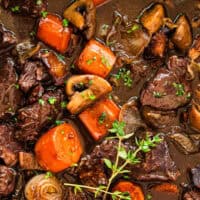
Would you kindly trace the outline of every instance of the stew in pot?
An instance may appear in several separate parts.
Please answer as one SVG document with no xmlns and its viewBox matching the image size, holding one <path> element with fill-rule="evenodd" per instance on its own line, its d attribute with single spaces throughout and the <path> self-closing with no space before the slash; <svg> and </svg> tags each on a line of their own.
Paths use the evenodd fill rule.
<svg viewBox="0 0 200 200">
<path fill-rule="evenodd" d="M 85 0 L 67 1 L 61 0 L 57 2 L 52 0 L 0 0 L 0 87 L 0 199 L 5 200 L 123 200 L 200 200 L 200 35 L 200 4 L 198 0 L 183 1 L 173 0 L 140 1 L 132 0 Z"/>
</svg>

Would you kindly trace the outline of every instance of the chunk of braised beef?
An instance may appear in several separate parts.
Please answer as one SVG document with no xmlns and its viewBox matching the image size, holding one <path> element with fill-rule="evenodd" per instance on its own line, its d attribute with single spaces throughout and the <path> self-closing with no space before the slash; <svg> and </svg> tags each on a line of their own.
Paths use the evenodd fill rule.
<svg viewBox="0 0 200 200">
<path fill-rule="evenodd" d="M 193 182 L 196 187 L 200 189 L 200 165 L 197 165 L 197 166 L 191 169 L 192 179 Z"/>
<path fill-rule="evenodd" d="M 78 192 L 75 194 L 73 190 L 69 188 L 67 188 L 66 197 L 67 200 L 92 200 L 92 198 L 89 198 L 87 194 L 84 192 L 83 191 L 79 192 Z"/>
<path fill-rule="evenodd" d="M 24 64 L 22 72 L 20 75 L 19 80 L 20 89 L 26 93 L 33 87 L 37 85 L 39 83 L 43 81 L 45 81 L 49 80 L 49 76 L 47 71 L 46 69 L 41 62 L 31 62 L 29 61 Z"/>
<path fill-rule="evenodd" d="M 12 31 L 6 29 L 2 23 L 0 23 L 0 53 L 4 52 L 12 48 L 17 41 L 17 39 L 15 35 Z"/>
<path fill-rule="evenodd" d="M 144 88 L 141 94 L 140 99 L 143 106 L 150 106 L 157 109 L 162 110 L 169 110 L 176 109 L 179 107 L 186 105 L 190 100 L 188 97 L 189 94 L 191 94 L 191 90 L 190 83 L 186 81 L 180 77 L 177 76 L 174 72 L 164 68 L 160 68 L 157 73 L 153 80 L 148 83 L 146 88 Z"/>
<path fill-rule="evenodd" d="M 57 54 L 52 51 L 41 50 L 37 55 L 37 56 L 46 66 L 50 75 L 51 75 L 56 85 L 61 85 L 63 84 L 66 77 L 69 71 L 69 67 L 67 67 L 66 62 L 65 64 L 64 57 L 61 55 Z"/>
<path fill-rule="evenodd" d="M 42 11 L 46 11 L 47 9 L 47 4 L 48 6 L 47 0 L 38 1 L 36 0 L 24 0 L 26 1 L 18 0 L 2 0 L 1 3 L 2 4 L 4 8 L 13 10 L 12 9 L 13 7 L 17 8 L 16 7 L 20 8 L 16 11 L 12 11 L 15 13 L 19 13 L 24 15 L 28 15 L 33 17 L 37 17 L 40 16 Z"/>
<path fill-rule="evenodd" d="M 16 172 L 12 169 L 2 165 L 0 165 L 0 197 L 2 196 L 6 196 L 13 192 L 15 186 L 15 182 Z"/>
<path fill-rule="evenodd" d="M 88 155 L 82 158 L 79 165 L 78 170 L 78 174 L 80 179 L 82 183 L 89 186 L 93 186 L 95 187 L 99 185 L 105 185 L 108 183 L 108 179 L 106 169 L 104 165 L 104 158 L 110 159 L 113 163 L 114 162 L 116 155 L 116 150 L 115 146 L 117 146 L 117 141 L 115 140 L 106 140 L 101 143 L 101 144 L 96 146 L 90 155 Z"/>
<path fill-rule="evenodd" d="M 19 152 L 19 164 L 21 169 L 28 170 L 42 170 L 42 169 L 39 165 L 34 155 L 35 154 L 24 152 Z"/>
<path fill-rule="evenodd" d="M 153 58 L 158 57 L 163 58 L 166 50 L 167 44 L 167 37 L 165 33 L 161 31 L 156 33 L 152 36 L 150 43 L 146 49 L 145 52 L 145 56 L 148 58 Z"/>
<path fill-rule="evenodd" d="M 200 200 L 200 192 L 199 191 L 195 191 L 191 190 L 191 191 L 186 192 L 183 197 L 183 200 Z"/>
<path fill-rule="evenodd" d="M 3 159 L 4 163 L 8 166 L 13 166 L 17 163 L 18 159 L 18 152 L 22 149 L 20 145 L 16 140 L 15 142 L 14 135 L 14 129 L 9 125 L 0 125 L 0 158 Z"/>
<path fill-rule="evenodd" d="M 177 179 L 180 174 L 179 170 L 177 168 L 175 163 L 172 159 L 170 155 L 169 150 L 167 143 L 164 141 L 162 143 L 158 145 L 153 149 L 149 152 L 145 154 L 145 157 L 144 162 L 138 165 L 134 166 L 130 166 L 131 170 L 132 174 L 131 172 L 132 177 L 138 180 L 143 181 L 151 181 L 155 180 L 166 181 L 170 180 L 174 181 L 177 180 Z"/>
<path fill-rule="evenodd" d="M 18 129 L 15 133 L 16 138 L 19 140 L 24 141 L 35 140 L 42 129 L 43 128 L 48 125 L 52 123 L 56 118 L 60 112 L 61 108 L 60 104 L 63 99 L 63 94 L 61 90 L 57 90 L 55 91 L 49 91 L 44 94 L 38 101 L 31 105 L 29 105 L 23 108 L 18 111 L 18 124 L 17 122 Z"/>
<path fill-rule="evenodd" d="M 41 84 L 40 84 L 36 86 L 32 89 L 28 98 L 28 103 L 31 104 L 32 104 L 39 100 L 39 98 L 41 98 L 44 93 L 44 89 Z"/>
<path fill-rule="evenodd" d="M 178 122 L 178 120 L 177 115 L 175 111 L 160 111 L 152 108 L 148 106 L 144 106 L 142 110 L 142 114 L 144 118 L 146 123 L 154 128 L 160 129 L 164 130 L 167 130 L 173 126 L 175 126 Z M 167 131 L 163 131 L 165 132 Z"/>
<path fill-rule="evenodd" d="M 0 119 L 4 119 L 11 116 L 15 114 L 16 110 L 22 106 L 23 104 L 23 96 L 21 92 L 18 87 L 18 78 L 16 72 L 14 68 L 14 63 L 12 59 L 8 58 L 4 59 L 5 58 L 0 58 L 0 92 L 1 90 L 0 97 Z"/>
<path fill-rule="evenodd" d="M 178 77 L 183 78 L 184 78 L 187 72 L 187 66 L 189 63 L 187 59 L 187 58 L 175 56 L 171 56 L 168 61 L 168 64 L 167 65 L 169 70 L 175 73 Z"/>
</svg>

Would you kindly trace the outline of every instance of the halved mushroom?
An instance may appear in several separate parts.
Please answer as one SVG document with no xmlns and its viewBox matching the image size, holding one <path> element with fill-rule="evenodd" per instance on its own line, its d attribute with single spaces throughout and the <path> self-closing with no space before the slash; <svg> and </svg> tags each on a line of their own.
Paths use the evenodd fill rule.
<svg viewBox="0 0 200 200">
<path fill-rule="evenodd" d="M 184 153 L 185 154 L 189 154 L 197 152 L 198 150 L 197 146 L 195 145 L 191 139 L 184 134 L 180 133 L 175 133 L 169 136 L 175 144 L 176 144 L 180 151 Z"/>
<path fill-rule="evenodd" d="M 67 19 L 79 29 L 81 30 L 85 30 L 84 32 L 86 37 L 88 40 L 92 38 L 93 37 L 95 33 L 96 23 L 96 8 L 93 2 L 93 0 L 77 0 L 70 6 L 65 10 L 63 16 Z"/>
<path fill-rule="evenodd" d="M 72 114 L 76 114 L 83 110 L 85 108 L 90 105 L 103 96 L 112 91 L 112 88 L 110 84 L 104 79 L 100 77 L 93 75 L 76 75 L 78 76 L 73 76 L 69 78 L 66 84 L 66 93 L 69 97 L 71 101 L 67 104 L 67 108 Z"/>
<path fill-rule="evenodd" d="M 177 27 L 171 39 L 173 43 L 174 43 L 176 47 L 183 51 L 188 49 L 191 46 L 192 42 L 192 31 L 189 20 L 187 18 L 185 15 L 181 15 L 177 18 L 176 23 Z"/>
<path fill-rule="evenodd" d="M 140 19 L 140 21 L 143 25 L 149 32 L 151 34 L 155 33 L 156 32 L 160 29 L 163 24 L 165 16 L 165 10 L 162 4 L 157 4 L 159 3 L 151 5 L 150 8 L 146 9 Z"/>
<path fill-rule="evenodd" d="M 190 110 L 189 115 L 189 120 L 191 128 L 195 129 L 196 130 L 200 131 L 200 106 L 194 103 L 193 104 Z"/>
<path fill-rule="evenodd" d="M 143 122 L 139 111 L 136 104 L 135 100 L 131 100 L 123 105 L 120 112 L 119 116 L 119 120 L 125 122 L 126 126 L 125 129 L 125 133 L 130 134 L 128 133 L 133 133 L 139 128 L 145 128 L 146 126 L 144 122 Z"/>
</svg>

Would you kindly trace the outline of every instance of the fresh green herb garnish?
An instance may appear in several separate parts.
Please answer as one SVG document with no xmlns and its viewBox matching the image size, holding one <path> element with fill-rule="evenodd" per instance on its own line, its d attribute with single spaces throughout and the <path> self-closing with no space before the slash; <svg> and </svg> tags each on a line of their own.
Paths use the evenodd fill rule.
<svg viewBox="0 0 200 200">
<path fill-rule="evenodd" d="M 105 121 L 107 116 L 106 112 L 102 112 L 100 116 L 99 117 L 98 122 L 99 124 L 103 124 Z"/>
<path fill-rule="evenodd" d="M 47 117 L 48 120 L 52 120 L 52 117 Z"/>
<path fill-rule="evenodd" d="M 122 79 L 124 83 L 125 86 L 130 87 L 132 86 L 133 81 L 131 77 L 131 71 L 125 68 L 121 68 L 118 73 L 119 74 L 115 74 L 114 76 L 117 80 Z"/>
<path fill-rule="evenodd" d="M 109 179 L 107 185 L 99 185 L 98 187 L 94 187 L 83 185 L 67 183 L 63 184 L 66 186 L 74 187 L 74 191 L 75 193 L 80 192 L 82 192 L 82 189 L 89 189 L 94 192 L 94 194 L 95 198 L 99 196 L 99 194 L 103 194 L 103 198 L 101 199 L 105 200 L 108 199 L 108 195 L 114 200 L 118 199 L 123 200 L 131 200 L 130 194 L 126 192 L 126 193 L 118 191 L 110 192 L 110 189 L 111 185 L 119 175 L 126 175 L 131 172 L 130 171 L 126 169 L 128 165 L 134 165 L 138 163 L 140 163 L 140 159 L 137 157 L 140 152 L 146 153 L 148 152 L 163 140 L 157 135 L 151 137 L 147 134 L 145 139 L 139 140 L 136 139 L 135 144 L 136 142 L 136 149 L 134 150 L 128 150 L 124 148 L 123 141 L 133 136 L 134 134 L 135 133 L 125 134 L 125 131 L 124 133 L 125 123 L 123 122 L 116 121 L 112 124 L 112 128 L 108 131 L 115 134 L 115 137 L 110 137 L 118 140 L 118 141 L 116 158 L 114 163 L 110 160 L 106 158 L 104 158 L 104 163 L 107 168 L 111 170 L 111 174 Z"/>
<path fill-rule="evenodd" d="M 147 200 L 151 200 L 152 199 L 152 195 L 151 194 L 147 194 L 146 199 Z"/>
<path fill-rule="evenodd" d="M 107 40 L 106 43 L 107 46 L 111 46 L 116 43 L 116 40 L 112 41 Z"/>
<path fill-rule="evenodd" d="M 93 94 L 89 94 L 88 96 L 90 100 L 95 100 L 96 98 L 97 97 Z"/>
<path fill-rule="evenodd" d="M 63 27 L 68 27 L 69 25 L 69 21 L 67 19 L 63 19 L 62 21 Z"/>
<path fill-rule="evenodd" d="M 43 106 L 45 103 L 46 102 L 42 99 L 40 99 L 38 100 L 39 104 Z"/>
<path fill-rule="evenodd" d="M 95 56 L 92 58 L 87 60 L 86 62 L 89 66 L 90 65 L 95 61 L 96 61 L 97 58 Z"/>
<path fill-rule="evenodd" d="M 140 29 L 140 26 L 138 24 L 134 24 L 129 30 L 127 30 L 128 35 L 129 34 L 135 31 Z"/>
<path fill-rule="evenodd" d="M 12 12 L 16 12 L 15 13 L 20 11 L 20 6 L 14 6 L 16 7 L 12 7 L 11 10 Z"/>
<path fill-rule="evenodd" d="M 36 0 L 36 5 L 41 5 L 42 4 L 42 0 Z"/>
<path fill-rule="evenodd" d="M 65 56 L 64 56 L 61 54 L 56 54 L 58 59 L 61 61 L 64 61 L 65 60 Z"/>
<path fill-rule="evenodd" d="M 191 97 L 192 96 L 190 92 L 187 94 L 187 99 L 190 99 Z"/>
<path fill-rule="evenodd" d="M 104 56 L 102 56 L 101 61 L 102 64 L 109 68 L 111 67 L 111 66 L 108 59 Z"/>
<path fill-rule="evenodd" d="M 16 89 L 19 89 L 19 84 L 16 84 L 14 85 Z"/>
<path fill-rule="evenodd" d="M 56 125 L 60 125 L 64 123 L 64 121 L 58 120 L 56 120 L 55 123 Z"/>
<path fill-rule="evenodd" d="M 176 96 L 183 96 L 185 94 L 184 85 L 182 84 L 177 83 L 173 83 L 173 86 L 176 90 Z"/>
<path fill-rule="evenodd" d="M 46 179 L 53 177 L 53 175 L 49 170 L 47 173 L 46 171 L 45 178 Z"/>
<path fill-rule="evenodd" d="M 61 104 L 61 108 L 66 108 L 67 102 L 66 101 L 62 101 Z"/>
<path fill-rule="evenodd" d="M 153 94 L 154 97 L 157 98 L 161 98 L 166 95 L 165 93 L 161 93 L 157 91 L 154 91 Z"/>
<path fill-rule="evenodd" d="M 41 11 L 41 16 L 44 18 L 46 18 L 48 14 L 48 12 L 46 11 Z"/>
<path fill-rule="evenodd" d="M 55 97 L 49 97 L 48 100 L 49 104 L 54 105 L 56 101 L 57 101 Z"/>
<path fill-rule="evenodd" d="M 36 32 L 35 31 L 31 31 L 29 35 L 32 37 L 36 35 Z"/>
<path fill-rule="evenodd" d="M 75 64 L 74 63 L 70 65 L 71 70 L 72 69 L 75 69 Z"/>
<path fill-rule="evenodd" d="M 109 94 L 108 97 L 111 101 L 113 98 L 112 94 Z"/>
<path fill-rule="evenodd" d="M 88 84 L 90 87 L 93 83 L 93 80 L 89 80 Z"/>
</svg>

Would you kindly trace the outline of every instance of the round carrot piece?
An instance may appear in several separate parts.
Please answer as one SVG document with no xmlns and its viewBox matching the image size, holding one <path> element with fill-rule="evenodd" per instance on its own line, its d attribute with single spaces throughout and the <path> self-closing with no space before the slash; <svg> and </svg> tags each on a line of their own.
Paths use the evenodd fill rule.
<svg viewBox="0 0 200 200">
<path fill-rule="evenodd" d="M 144 200 L 144 195 L 141 188 L 137 185 L 133 184 L 132 182 L 126 181 L 121 181 L 115 185 L 113 189 L 113 191 L 128 192 L 130 194 L 131 200 Z"/>
<path fill-rule="evenodd" d="M 80 139 L 77 132 L 76 131 L 71 124 L 65 123 L 64 123 L 52 129 L 51 129 L 40 138 L 37 142 L 35 148 L 35 152 L 37 160 L 41 166 L 42 167 L 46 170 L 48 170 L 54 172 L 58 172 L 63 170 L 78 162 L 83 151 L 83 150 Z"/>
</svg>

